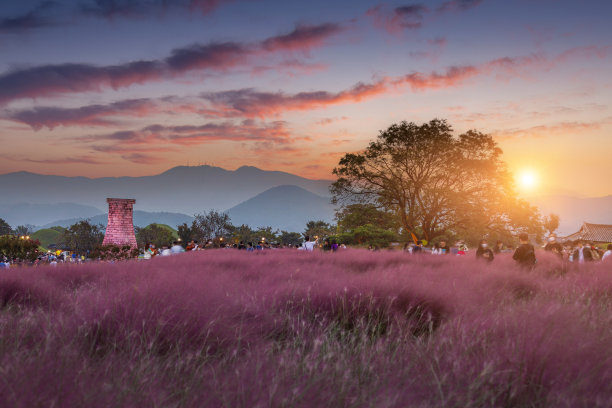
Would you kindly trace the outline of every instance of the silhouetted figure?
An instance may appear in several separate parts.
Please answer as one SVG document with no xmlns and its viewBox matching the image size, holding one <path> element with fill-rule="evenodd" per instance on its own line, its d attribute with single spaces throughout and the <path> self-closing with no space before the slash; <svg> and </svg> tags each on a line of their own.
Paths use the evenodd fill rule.
<svg viewBox="0 0 612 408">
<path fill-rule="evenodd" d="M 476 252 L 476 258 L 485 260 L 489 262 L 492 262 L 494 258 L 494 254 L 492 250 L 489 248 L 486 240 L 481 240 L 479 244 L 478 248 Z"/>
<path fill-rule="evenodd" d="M 522 232 L 519 236 L 520 245 L 515 251 L 513 255 L 513 259 L 521 266 L 525 268 L 531 268 L 535 265 L 536 261 L 535 250 L 533 246 L 529 243 L 529 239 L 528 234 Z"/>
<path fill-rule="evenodd" d="M 447 244 L 446 241 L 442 240 L 443 241 L 440 241 L 438 249 L 438 254 L 443 255 L 448 255 L 451 253 L 450 248 Z"/>
<path fill-rule="evenodd" d="M 591 249 L 589 245 L 585 245 L 584 241 L 578 241 L 578 248 L 574 251 L 573 256 L 573 262 L 581 263 L 590 262 L 594 261 L 594 257 Z"/>
<path fill-rule="evenodd" d="M 563 249 L 560 243 L 557 242 L 555 234 L 551 234 L 549 238 L 547 243 L 544 248 L 546 252 L 547 251 L 550 252 L 562 258 L 563 256 Z"/>
<path fill-rule="evenodd" d="M 503 242 L 499 240 L 496 243 L 494 250 L 493 250 L 495 254 L 497 254 L 502 253 L 503 247 Z"/>
</svg>

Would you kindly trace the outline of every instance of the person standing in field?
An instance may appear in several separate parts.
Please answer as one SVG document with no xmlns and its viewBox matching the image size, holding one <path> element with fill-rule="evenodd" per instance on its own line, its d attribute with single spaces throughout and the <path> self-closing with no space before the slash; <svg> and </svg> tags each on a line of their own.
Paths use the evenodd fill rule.
<svg viewBox="0 0 612 408">
<path fill-rule="evenodd" d="M 494 250 L 495 255 L 496 254 L 498 254 L 502 253 L 503 249 L 503 242 L 500 240 L 499 239 L 496 243 Z"/>
<path fill-rule="evenodd" d="M 314 248 L 318 241 L 318 238 L 313 241 L 310 241 L 310 237 L 308 236 L 309 235 L 305 236 L 305 241 L 303 244 L 304 251 L 305 250 L 311 252 L 315 249 Z"/>
<path fill-rule="evenodd" d="M 529 242 L 529 236 L 525 233 L 521 233 L 519 236 L 520 245 L 515 251 L 513 255 L 513 259 L 521 266 L 527 268 L 531 268 L 536 264 L 537 260 L 535 254 L 535 248 Z"/>
<path fill-rule="evenodd" d="M 446 241 L 442 240 L 443 241 L 440 241 L 438 249 L 438 254 L 443 255 L 449 255 L 450 253 L 450 249 L 447 244 Z"/>
<path fill-rule="evenodd" d="M 175 241 L 174 240 L 173 245 L 170 249 L 171 253 L 173 254 L 177 254 L 185 252 L 185 249 L 180 245 L 179 241 Z"/>
<path fill-rule="evenodd" d="M 492 250 L 488 247 L 487 241 L 483 239 L 483 240 L 480 241 L 478 248 L 476 252 L 476 259 L 481 259 L 485 260 L 489 262 L 492 262 L 494 258 L 494 254 Z"/>
<path fill-rule="evenodd" d="M 552 253 L 562 258 L 563 256 L 563 249 L 561 245 L 556 240 L 556 236 L 553 234 L 551 234 L 545 247 L 544 246 L 545 251 L 551 252 Z"/>
<path fill-rule="evenodd" d="M 592 262 L 594 259 L 592 251 L 589 245 L 585 245 L 584 241 L 578 241 L 578 248 L 574 251 L 572 259 L 573 259 L 573 262 L 582 263 L 588 262 Z"/>
<path fill-rule="evenodd" d="M 331 248 L 332 252 L 336 252 L 337 251 L 339 246 L 338 245 L 335 239 L 333 240 L 332 240 L 331 244 Z"/>
<path fill-rule="evenodd" d="M 612 261 L 612 244 L 608 244 L 607 249 L 602 256 L 602 261 L 606 261 L 607 260 Z"/>
</svg>

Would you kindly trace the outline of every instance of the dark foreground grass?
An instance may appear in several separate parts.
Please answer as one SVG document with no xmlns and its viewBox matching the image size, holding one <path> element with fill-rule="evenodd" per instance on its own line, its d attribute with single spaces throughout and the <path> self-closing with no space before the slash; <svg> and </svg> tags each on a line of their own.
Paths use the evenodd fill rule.
<svg viewBox="0 0 612 408">
<path fill-rule="evenodd" d="M 218 250 L 136 262 L 49 267 L 3 271 L 0 275 L 0 406 L 169 407 L 326 407 L 612 407 L 612 266 L 603 264 L 566 269 L 554 258 L 541 253 L 538 267 L 530 272 L 516 269 L 508 257 L 499 256 L 491 266 L 468 258 L 348 251 L 337 254 L 288 252 L 249 253 Z"/>
</svg>

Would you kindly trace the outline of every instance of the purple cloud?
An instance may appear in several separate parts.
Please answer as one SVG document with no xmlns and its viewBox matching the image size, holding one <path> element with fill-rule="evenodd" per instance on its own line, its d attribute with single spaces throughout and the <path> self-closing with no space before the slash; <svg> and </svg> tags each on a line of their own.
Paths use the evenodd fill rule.
<svg viewBox="0 0 612 408">
<path fill-rule="evenodd" d="M 324 39 L 337 33 L 339 29 L 332 25 L 324 24 L 320 26 L 301 26 L 288 35 L 271 37 L 260 43 L 247 44 L 231 43 L 212 43 L 203 45 L 197 44 L 173 50 L 166 59 L 135 61 L 119 65 L 99 66 L 72 63 L 40 66 L 13 70 L 0 75 L 0 105 L 16 99 L 57 96 L 62 94 L 101 90 L 105 88 L 118 89 L 132 85 L 172 78 L 194 70 L 213 72 L 223 72 L 238 66 L 248 66 L 252 57 L 264 56 L 274 52 L 290 50 L 309 49 L 323 43 Z"/>
<path fill-rule="evenodd" d="M 481 4 L 484 0 L 450 0 L 444 2 L 437 10 L 441 12 L 454 11 L 466 11 L 472 8 L 474 8 Z"/>
<path fill-rule="evenodd" d="M 46 127 L 52 129 L 58 126 L 109 126 L 117 123 L 109 118 L 115 116 L 133 117 L 136 116 L 145 116 L 155 112 L 159 112 L 157 103 L 149 99 L 129 99 L 105 105 L 89 105 L 77 108 L 38 107 L 28 110 L 23 110 L 10 114 L 9 119 L 26 124 L 36 130 Z"/>
<path fill-rule="evenodd" d="M 186 10 L 192 12 L 198 12 L 205 15 L 211 13 L 224 3 L 230 2 L 234 0 L 126 0 L 90 0 L 81 2 L 78 7 L 78 12 L 85 15 L 101 18 L 111 19 L 120 18 L 141 18 L 153 15 L 159 15 L 171 10 Z"/>
<path fill-rule="evenodd" d="M 0 33 L 6 34 L 19 33 L 30 30 L 51 26 L 55 26 L 59 24 L 56 20 L 47 16 L 48 12 L 59 5 L 59 3 L 52 1 L 43 1 L 30 11 L 20 16 L 12 17 L 0 18 Z"/>
<path fill-rule="evenodd" d="M 321 45 L 332 36 L 337 34 L 345 29 L 340 25 L 332 23 L 326 23 L 318 25 L 298 25 L 292 32 L 267 39 L 262 44 L 263 48 L 268 51 L 273 51 L 286 50 L 293 51 L 297 50 L 304 51 Z"/>
</svg>

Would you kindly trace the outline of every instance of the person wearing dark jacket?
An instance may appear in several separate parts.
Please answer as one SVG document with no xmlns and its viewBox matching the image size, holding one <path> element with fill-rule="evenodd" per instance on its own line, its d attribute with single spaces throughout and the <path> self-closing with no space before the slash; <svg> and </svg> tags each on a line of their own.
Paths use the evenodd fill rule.
<svg viewBox="0 0 612 408">
<path fill-rule="evenodd" d="M 525 268 L 530 268 L 534 266 L 537 261 L 535 255 L 535 250 L 533 245 L 529 244 L 529 239 L 528 234 L 522 232 L 519 236 L 520 245 L 515 251 L 513 255 L 513 259 L 521 266 Z"/>
<path fill-rule="evenodd" d="M 561 245 L 556 241 L 556 237 L 553 233 L 548 239 L 548 241 L 544 248 L 544 250 L 552 253 L 560 257 L 563 257 L 563 249 Z"/>
<path fill-rule="evenodd" d="M 572 258 L 573 262 L 578 263 L 590 262 L 594 261 L 594 259 L 590 245 L 584 245 L 584 242 L 580 241 L 578 244 L 578 248 L 574 251 Z"/>
<path fill-rule="evenodd" d="M 450 249 L 447 244 L 446 241 L 442 240 L 439 244 L 438 253 L 442 255 L 449 255 L 450 253 Z"/>
<path fill-rule="evenodd" d="M 478 248 L 476 252 L 476 258 L 485 260 L 489 262 L 492 262 L 494 258 L 494 254 L 492 250 L 488 247 L 487 241 L 483 239 L 483 240 L 480 241 Z"/>
</svg>

